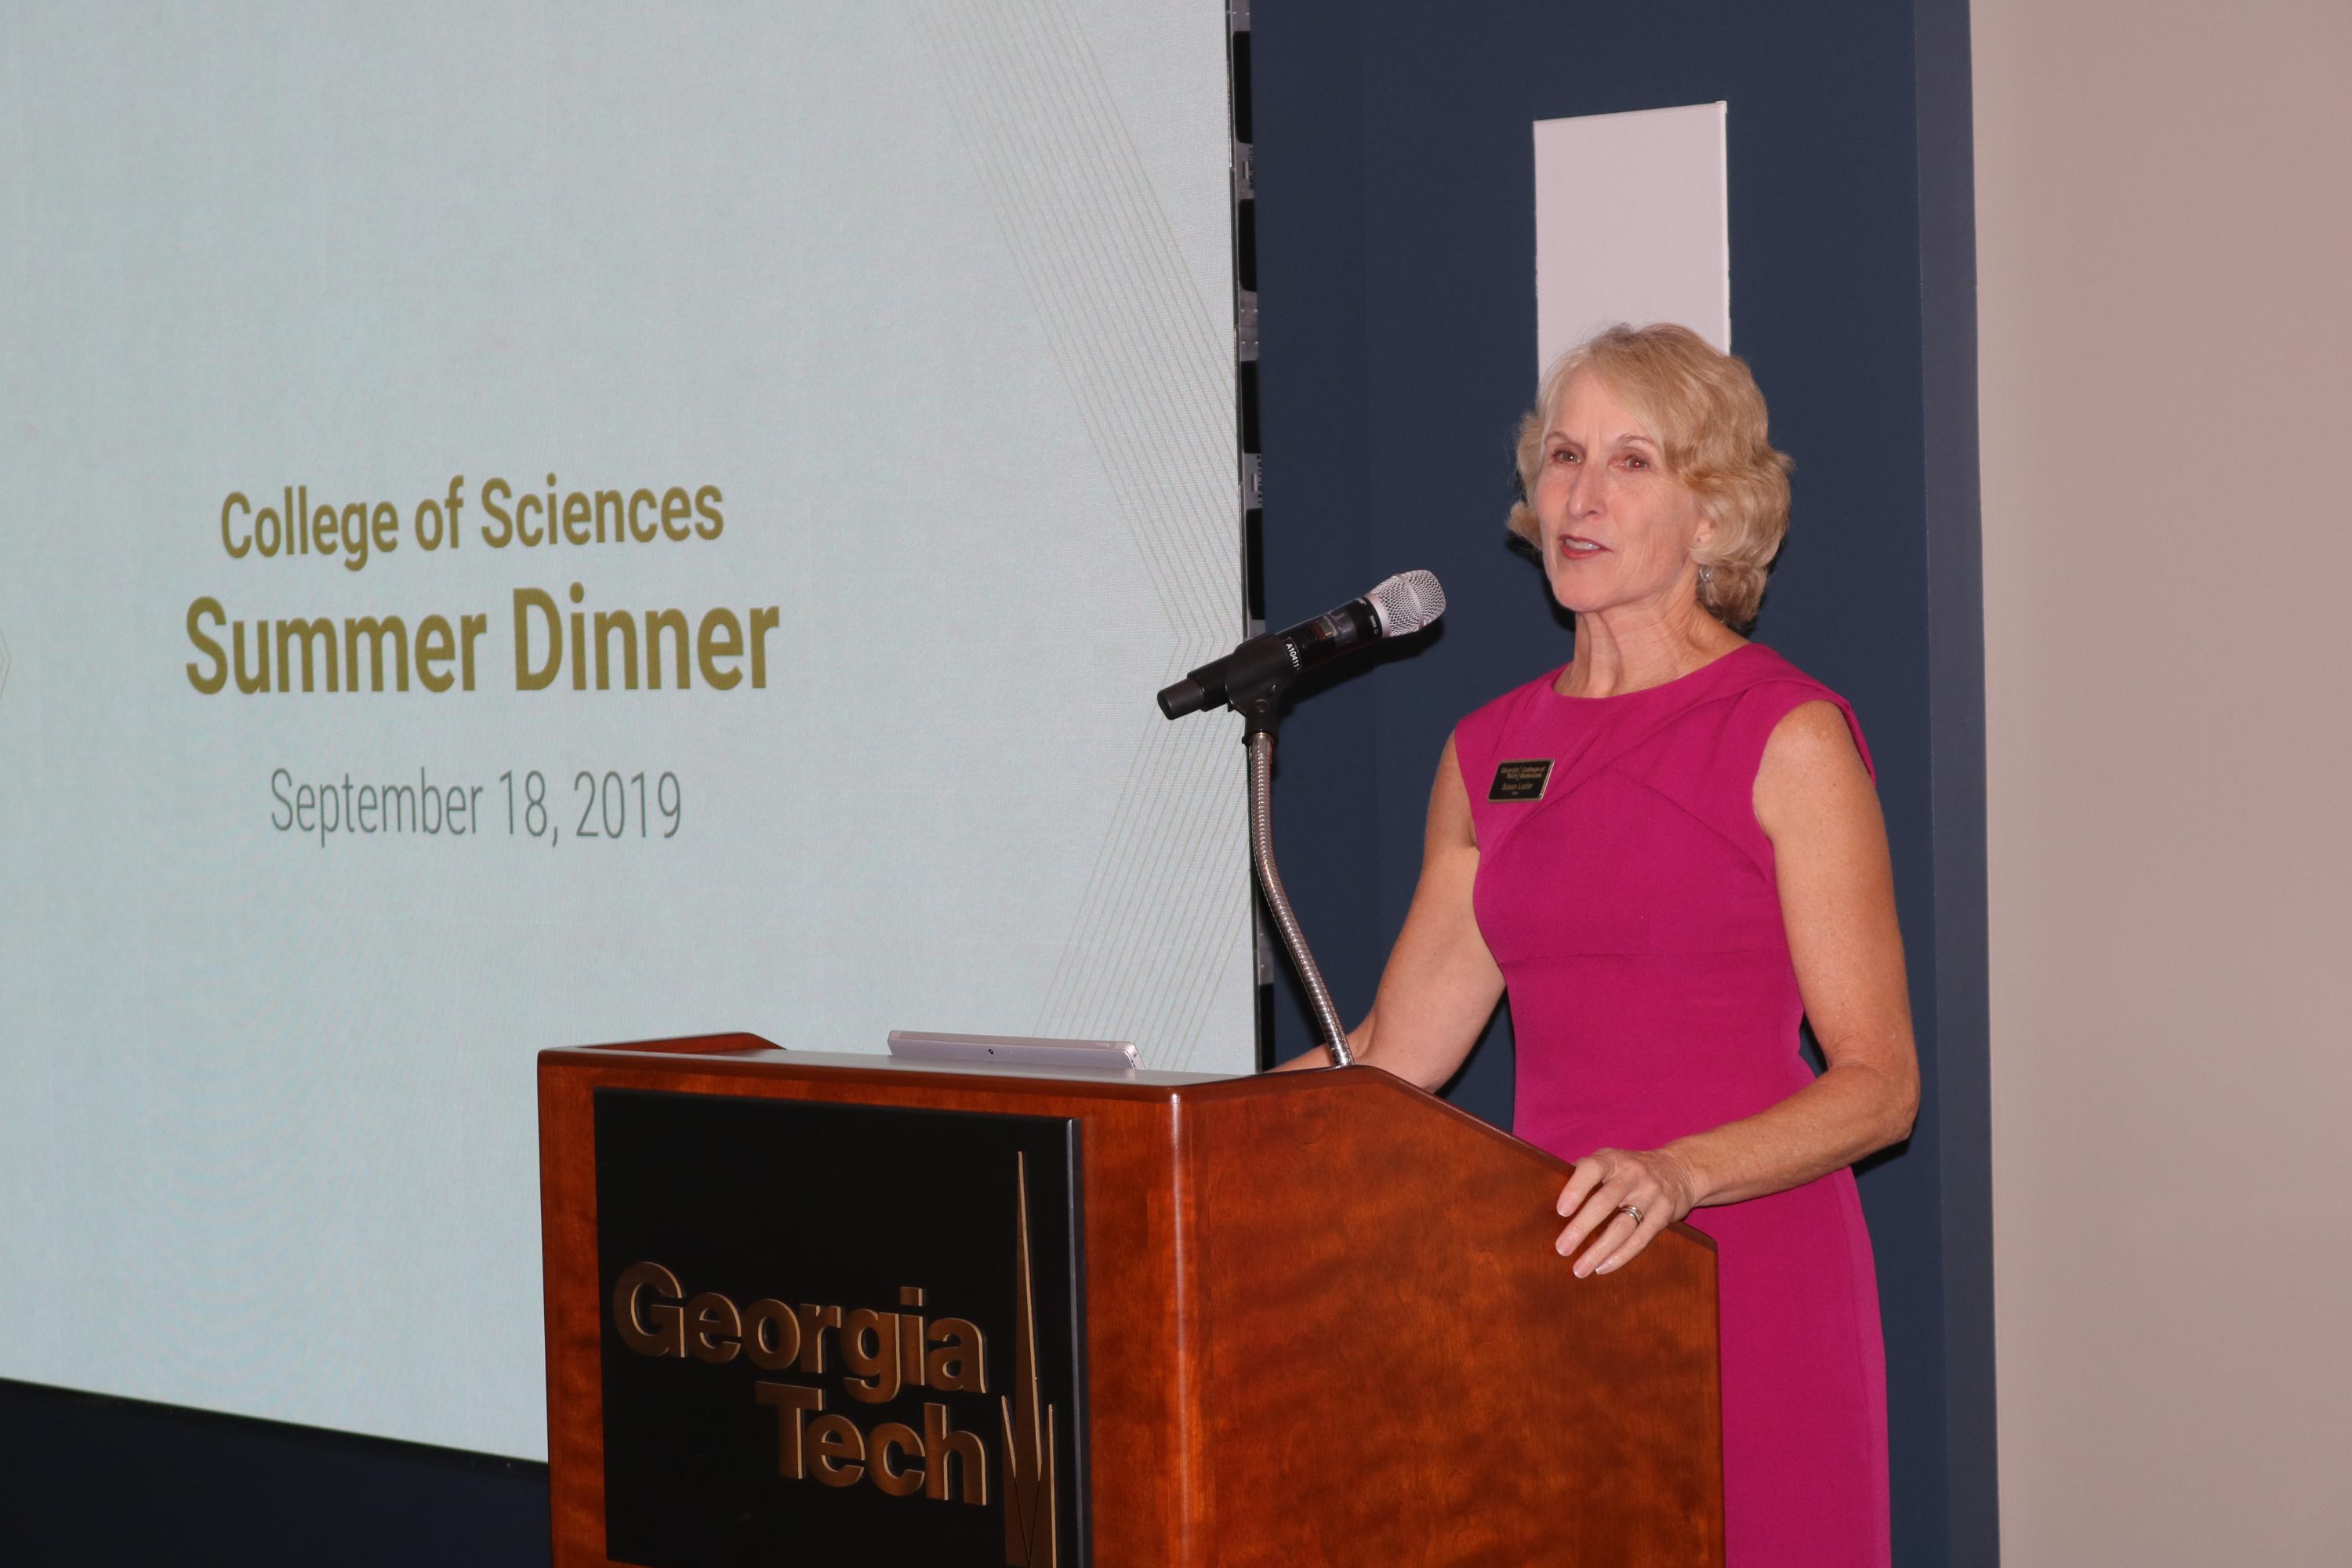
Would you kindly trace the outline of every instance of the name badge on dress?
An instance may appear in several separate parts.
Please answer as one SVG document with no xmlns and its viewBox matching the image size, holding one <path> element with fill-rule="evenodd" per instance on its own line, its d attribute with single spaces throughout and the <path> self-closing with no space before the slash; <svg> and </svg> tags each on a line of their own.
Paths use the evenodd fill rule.
<svg viewBox="0 0 2352 1568">
<path fill-rule="evenodd" d="M 1503 761 L 1497 765 L 1488 795 L 1489 803 L 1539 801 L 1543 797 L 1553 764 L 1550 759 Z"/>
</svg>

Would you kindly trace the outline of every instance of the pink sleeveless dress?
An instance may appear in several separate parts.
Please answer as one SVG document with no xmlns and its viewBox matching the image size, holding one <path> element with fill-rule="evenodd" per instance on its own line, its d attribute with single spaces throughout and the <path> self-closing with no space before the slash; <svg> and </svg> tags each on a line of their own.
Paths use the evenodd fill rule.
<svg viewBox="0 0 2352 1568">
<path fill-rule="evenodd" d="M 1517 1048 L 1516 1133 L 1570 1161 L 1601 1147 L 1648 1148 L 1763 1110 L 1811 1081 L 1798 1045 L 1801 1006 L 1776 891 L 1773 849 L 1753 816 L 1752 788 L 1766 742 L 1780 719 L 1807 700 L 1835 702 L 1869 762 L 1850 707 L 1766 647 L 1750 643 L 1672 683 L 1612 698 L 1562 698 L 1552 689 L 1558 670 L 1484 706 L 1459 724 L 1454 740 L 1480 852 L 1473 903 L 1481 931 L 1507 984 Z M 1890 1560 L 1884 1352 L 1872 1251 L 1850 1170 L 1790 1191 L 1690 1215 L 1718 1245 L 1727 1568 L 1885 1568 Z"/>
</svg>

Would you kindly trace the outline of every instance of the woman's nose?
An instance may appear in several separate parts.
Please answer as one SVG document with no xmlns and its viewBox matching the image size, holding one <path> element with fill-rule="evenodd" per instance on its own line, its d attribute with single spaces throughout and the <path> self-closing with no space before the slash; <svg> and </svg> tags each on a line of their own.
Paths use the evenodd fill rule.
<svg viewBox="0 0 2352 1568">
<path fill-rule="evenodd" d="M 1578 465 L 1569 468 L 1565 498 L 1568 515 L 1577 517 L 1589 515 L 1599 507 L 1601 489 L 1597 478 L 1585 466 Z"/>
</svg>

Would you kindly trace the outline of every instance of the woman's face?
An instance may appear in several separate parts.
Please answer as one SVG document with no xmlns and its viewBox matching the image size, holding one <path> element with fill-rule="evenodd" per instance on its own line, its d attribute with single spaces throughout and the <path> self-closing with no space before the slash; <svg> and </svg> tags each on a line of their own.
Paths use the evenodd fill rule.
<svg viewBox="0 0 2352 1568">
<path fill-rule="evenodd" d="M 1658 442 L 1598 375 L 1579 370 L 1564 387 L 1543 438 L 1541 465 L 1532 498 L 1546 574 L 1559 604 L 1580 616 L 1622 609 L 1669 611 L 1695 603 L 1696 567 L 1690 552 L 1710 536 L 1713 527 L 1696 494 L 1663 470 Z"/>
</svg>

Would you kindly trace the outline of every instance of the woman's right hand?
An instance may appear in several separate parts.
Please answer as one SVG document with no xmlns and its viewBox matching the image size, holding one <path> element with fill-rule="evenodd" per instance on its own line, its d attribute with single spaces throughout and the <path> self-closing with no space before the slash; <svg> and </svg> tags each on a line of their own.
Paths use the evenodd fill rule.
<svg viewBox="0 0 2352 1568">
<path fill-rule="evenodd" d="M 1328 1047 L 1320 1045 L 1278 1064 L 1270 1070 L 1276 1072 L 1309 1070 L 1336 1065 Z M 1348 1047 L 1352 1058 L 1361 1062 L 1369 1052 L 1373 1028 L 1373 1018 L 1368 1016 L 1364 1021 L 1348 1034 Z"/>
</svg>

